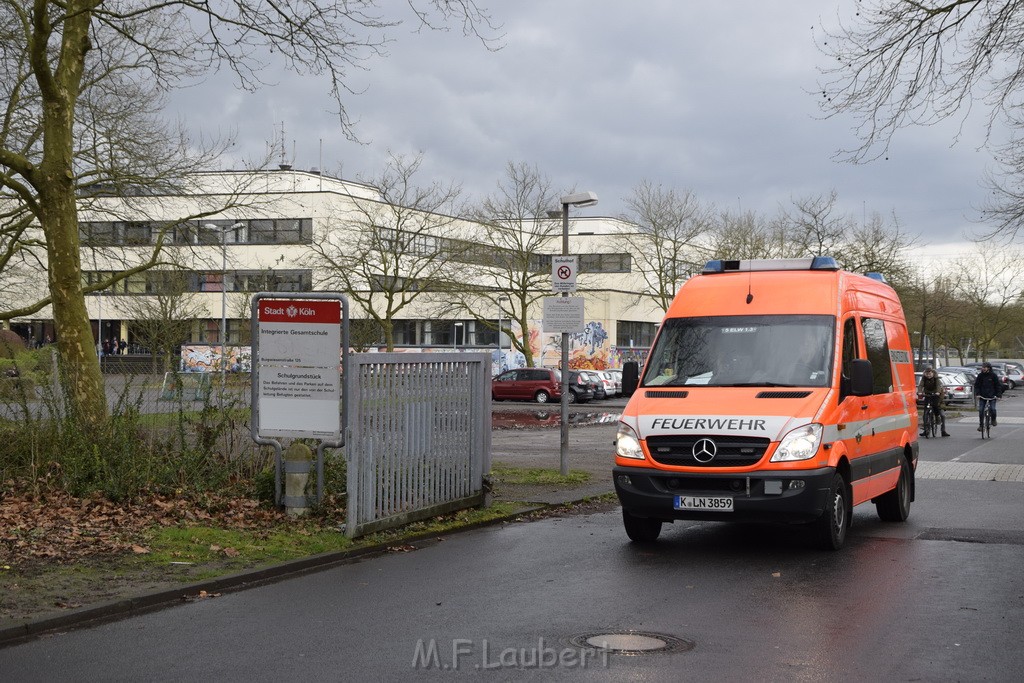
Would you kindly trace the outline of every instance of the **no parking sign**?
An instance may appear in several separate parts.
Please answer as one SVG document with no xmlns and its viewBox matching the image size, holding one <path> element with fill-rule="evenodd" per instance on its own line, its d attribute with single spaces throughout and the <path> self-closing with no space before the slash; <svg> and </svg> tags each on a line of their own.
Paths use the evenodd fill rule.
<svg viewBox="0 0 1024 683">
<path fill-rule="evenodd" d="M 555 292 L 575 292 L 577 288 L 578 256 L 574 255 L 561 255 L 557 256 L 552 256 L 552 290 Z"/>
</svg>

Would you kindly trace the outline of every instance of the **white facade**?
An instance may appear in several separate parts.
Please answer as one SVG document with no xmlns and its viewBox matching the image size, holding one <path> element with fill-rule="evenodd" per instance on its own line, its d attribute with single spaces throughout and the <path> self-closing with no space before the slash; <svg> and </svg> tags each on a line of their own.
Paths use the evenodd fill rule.
<svg viewBox="0 0 1024 683">
<path fill-rule="evenodd" d="M 242 342 L 251 295 L 257 291 L 299 292 L 322 288 L 328 277 L 311 259 L 311 245 L 325 241 L 328 231 L 340 231 L 338 216 L 383 205 L 375 188 L 304 171 L 284 169 L 267 171 L 202 173 L 193 175 L 194 188 L 185 194 L 94 200 L 80 209 L 83 242 L 82 269 L 86 283 L 99 281 L 108 273 L 145 262 L 162 234 L 166 264 L 121 281 L 112 289 L 86 296 L 89 315 L 100 337 L 126 339 L 136 351 L 133 321 L 139 298 L 155 298 L 161 268 L 189 271 L 188 285 L 195 308 L 190 344 L 220 344 L 222 325 L 227 327 L 227 344 Z M 615 367 L 646 350 L 663 311 L 636 294 L 635 261 L 616 251 L 615 235 L 627 226 L 613 219 L 573 216 L 570 221 L 569 252 L 581 256 L 577 295 L 585 298 L 586 333 L 571 336 L 571 366 Z M 493 329 L 474 318 L 497 319 L 498 313 L 449 310 L 439 316 L 440 294 L 432 293 L 402 310 L 396 317 L 404 321 L 399 347 L 410 336 L 415 347 L 496 348 Z M 556 366 L 560 357 L 559 334 L 545 334 L 542 329 L 542 308 L 539 300 L 530 312 L 530 329 L 518 332 L 529 339 L 538 364 Z M 11 326 L 25 336 L 26 329 L 40 341 L 52 331 L 48 307 L 28 320 L 13 320 Z M 449 230 L 470 243 L 484 226 L 453 218 Z M 21 300 L 45 295 L 45 278 L 34 278 L 35 290 Z M 561 239 L 548 241 L 549 254 L 561 254 Z M 358 306 L 353 306 L 352 319 L 369 318 Z M 517 366 L 515 358 L 507 358 L 503 365 Z M 500 344 L 507 351 L 510 345 L 505 337 Z"/>
</svg>

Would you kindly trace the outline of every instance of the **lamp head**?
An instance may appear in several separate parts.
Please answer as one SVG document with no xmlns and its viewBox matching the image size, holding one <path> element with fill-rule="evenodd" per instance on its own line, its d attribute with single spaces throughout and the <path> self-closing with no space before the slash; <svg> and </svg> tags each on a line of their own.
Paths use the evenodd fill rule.
<svg viewBox="0 0 1024 683">
<path fill-rule="evenodd" d="M 593 192 L 587 191 L 585 192 L 578 192 L 561 198 L 560 202 L 564 205 L 568 205 L 580 207 L 594 205 L 598 203 L 598 196 Z"/>
</svg>

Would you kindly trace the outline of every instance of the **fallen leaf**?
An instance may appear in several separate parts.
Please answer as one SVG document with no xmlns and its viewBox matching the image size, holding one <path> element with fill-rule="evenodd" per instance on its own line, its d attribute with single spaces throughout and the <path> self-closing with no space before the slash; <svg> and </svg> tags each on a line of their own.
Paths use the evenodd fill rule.
<svg viewBox="0 0 1024 683">
<path fill-rule="evenodd" d="M 388 552 L 410 552 L 416 550 L 415 546 L 406 544 L 405 545 L 391 546 L 387 547 L 386 550 Z"/>
</svg>

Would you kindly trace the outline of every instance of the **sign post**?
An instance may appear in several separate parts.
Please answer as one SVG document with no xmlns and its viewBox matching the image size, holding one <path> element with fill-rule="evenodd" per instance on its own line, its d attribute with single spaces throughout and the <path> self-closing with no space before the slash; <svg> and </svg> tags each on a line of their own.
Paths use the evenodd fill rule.
<svg viewBox="0 0 1024 683">
<path fill-rule="evenodd" d="M 344 446 L 343 434 L 347 423 L 347 392 L 342 391 L 342 380 L 348 356 L 348 302 L 339 294 L 301 293 L 286 299 L 272 293 L 258 293 L 252 300 L 253 359 L 251 432 L 256 443 L 276 447 L 276 499 L 280 502 L 282 449 L 278 437 L 321 439 L 317 454 L 317 502 L 323 498 L 323 449 Z"/>
</svg>

